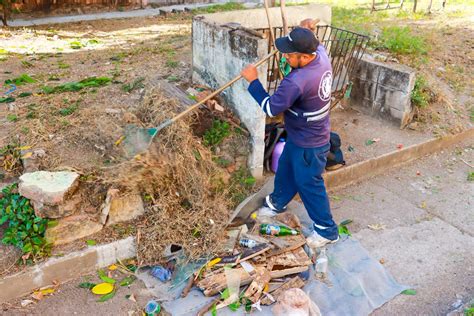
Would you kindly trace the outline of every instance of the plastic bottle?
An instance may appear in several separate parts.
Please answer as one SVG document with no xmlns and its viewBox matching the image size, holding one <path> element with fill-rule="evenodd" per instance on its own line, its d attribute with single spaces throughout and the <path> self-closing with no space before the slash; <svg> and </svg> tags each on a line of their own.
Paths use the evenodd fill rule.
<svg viewBox="0 0 474 316">
<path fill-rule="evenodd" d="M 147 304 L 145 308 L 145 314 L 148 316 L 154 316 L 159 314 L 161 310 L 161 305 L 160 307 L 159 303 L 154 300 L 150 300 Z"/>
<path fill-rule="evenodd" d="M 170 270 L 158 265 L 153 267 L 152 268 L 150 272 L 151 275 L 156 278 L 163 282 L 169 281 L 171 278 L 172 273 L 171 272 Z"/>
<path fill-rule="evenodd" d="M 278 168 L 278 162 L 281 155 L 283 151 L 284 147 L 286 143 L 284 138 L 280 138 L 278 142 L 275 146 L 272 153 L 271 168 L 271 169 L 275 174 Z"/>
<path fill-rule="evenodd" d="M 298 235 L 299 232 L 296 230 L 285 226 L 281 226 L 272 224 L 261 224 L 260 227 L 260 233 L 263 235 L 283 236 L 292 235 Z"/>
<path fill-rule="evenodd" d="M 257 244 L 258 243 L 254 240 L 243 238 L 245 239 L 241 239 L 239 242 L 240 245 L 247 248 L 254 248 Z"/>
<path fill-rule="evenodd" d="M 326 248 L 322 248 L 320 253 L 317 258 L 316 263 L 316 267 L 315 269 L 317 274 L 325 275 L 327 274 L 328 266 L 328 258 L 326 254 Z"/>
</svg>

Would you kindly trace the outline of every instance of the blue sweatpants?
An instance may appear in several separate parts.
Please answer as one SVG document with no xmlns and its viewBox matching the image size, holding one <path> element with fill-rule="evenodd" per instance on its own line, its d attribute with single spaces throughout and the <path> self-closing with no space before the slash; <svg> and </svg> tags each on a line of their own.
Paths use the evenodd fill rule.
<svg viewBox="0 0 474 316">
<path fill-rule="evenodd" d="M 314 228 L 318 234 L 328 239 L 333 240 L 337 239 L 338 235 L 338 228 L 333 220 L 330 208 L 328 197 L 322 176 L 325 167 L 330 144 L 315 148 L 303 148 L 296 145 L 288 140 L 280 157 L 274 183 L 274 192 L 266 199 L 265 204 L 277 212 L 283 212 L 286 208 L 286 206 L 298 192 L 307 211 L 309 216 L 313 221 Z"/>
</svg>

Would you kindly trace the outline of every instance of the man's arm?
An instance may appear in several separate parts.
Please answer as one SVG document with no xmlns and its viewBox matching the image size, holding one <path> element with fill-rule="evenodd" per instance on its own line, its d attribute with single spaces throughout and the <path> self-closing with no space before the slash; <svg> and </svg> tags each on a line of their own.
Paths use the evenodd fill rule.
<svg viewBox="0 0 474 316">
<path fill-rule="evenodd" d="M 245 68 L 242 72 L 243 77 L 250 83 L 248 91 L 257 102 L 262 109 L 268 116 L 273 117 L 283 112 L 292 106 L 300 94 L 300 90 L 298 86 L 285 77 L 282 81 L 276 92 L 271 96 L 266 91 L 257 77 L 257 72 L 251 64 Z"/>
</svg>

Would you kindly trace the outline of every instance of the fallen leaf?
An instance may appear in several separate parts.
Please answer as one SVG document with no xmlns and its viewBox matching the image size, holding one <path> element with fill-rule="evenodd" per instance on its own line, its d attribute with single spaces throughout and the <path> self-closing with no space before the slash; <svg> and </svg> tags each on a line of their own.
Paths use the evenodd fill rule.
<svg viewBox="0 0 474 316">
<path fill-rule="evenodd" d="M 33 152 L 28 152 L 22 156 L 21 159 L 26 159 L 30 158 L 33 154 Z"/>
<path fill-rule="evenodd" d="M 99 302 L 104 302 L 114 297 L 116 293 L 116 291 L 115 290 L 110 293 L 102 296 L 98 301 Z"/>
<path fill-rule="evenodd" d="M 426 201 L 423 201 L 420 206 L 422 209 L 426 209 L 427 206 Z"/>
<path fill-rule="evenodd" d="M 132 276 L 128 276 L 126 277 L 120 282 L 120 286 L 128 286 L 132 284 L 136 279 L 136 277 Z"/>
<path fill-rule="evenodd" d="M 369 229 L 376 231 L 385 229 L 386 227 L 386 225 L 384 224 L 378 223 L 376 224 L 371 224 L 367 225 Z"/>
<path fill-rule="evenodd" d="M 418 292 L 414 289 L 409 289 L 402 291 L 401 294 L 408 295 L 416 295 L 417 293 Z"/>
<path fill-rule="evenodd" d="M 86 282 L 82 282 L 84 283 L 80 283 L 79 286 L 81 288 L 91 289 L 97 285 L 94 283 Z"/>
<path fill-rule="evenodd" d="M 136 303 L 137 301 L 134 295 L 135 294 L 130 294 L 132 295 L 126 295 L 126 297 L 127 299 Z"/>
<path fill-rule="evenodd" d="M 117 270 L 117 265 L 113 264 L 108 267 L 108 268 L 110 271 L 114 271 Z"/>
<path fill-rule="evenodd" d="M 86 240 L 86 244 L 90 246 L 94 246 L 98 243 L 94 240 Z"/>
</svg>

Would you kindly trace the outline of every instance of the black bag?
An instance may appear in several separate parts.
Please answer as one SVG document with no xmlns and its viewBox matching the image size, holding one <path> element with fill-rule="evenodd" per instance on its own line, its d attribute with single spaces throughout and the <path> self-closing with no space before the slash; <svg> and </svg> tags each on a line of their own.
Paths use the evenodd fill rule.
<svg viewBox="0 0 474 316">
<path fill-rule="evenodd" d="M 276 144 L 281 137 L 286 138 L 286 133 L 283 123 L 274 123 L 266 125 L 265 130 L 265 142 L 264 161 L 264 165 L 267 170 L 270 171 L 271 162 L 271 158 L 274 148 Z M 334 166 L 341 165 L 345 165 L 343 154 L 341 148 L 341 140 L 339 135 L 334 132 L 330 132 L 330 150 L 327 159 L 326 168 L 330 168 Z"/>
<path fill-rule="evenodd" d="M 344 162 L 343 154 L 341 148 L 341 141 L 340 137 L 337 133 L 333 132 L 330 132 L 330 150 L 328 154 L 326 166 L 327 169 L 336 165 L 345 165 L 345 160 Z"/>
</svg>

